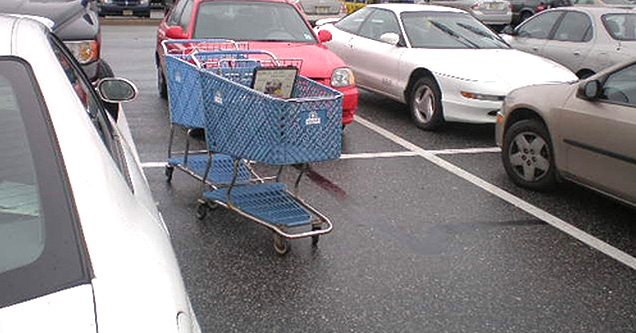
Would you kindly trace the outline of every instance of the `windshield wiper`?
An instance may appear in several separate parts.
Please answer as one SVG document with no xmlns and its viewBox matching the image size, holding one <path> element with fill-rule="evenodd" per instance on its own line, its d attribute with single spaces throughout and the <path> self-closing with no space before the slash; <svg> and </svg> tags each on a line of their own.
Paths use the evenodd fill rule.
<svg viewBox="0 0 636 333">
<path fill-rule="evenodd" d="M 447 26 L 443 24 L 436 21 L 430 20 L 429 22 L 434 26 L 443 32 L 451 36 L 456 38 L 459 41 L 466 46 L 474 48 L 480 48 L 479 46 L 471 41 L 465 37 L 458 34 Z"/>
<path fill-rule="evenodd" d="M 457 23 L 457 25 L 477 35 L 482 36 L 487 38 L 498 42 L 502 42 L 502 41 L 499 37 L 495 36 L 492 35 L 477 28 L 473 26 L 467 25 L 463 23 Z"/>
</svg>

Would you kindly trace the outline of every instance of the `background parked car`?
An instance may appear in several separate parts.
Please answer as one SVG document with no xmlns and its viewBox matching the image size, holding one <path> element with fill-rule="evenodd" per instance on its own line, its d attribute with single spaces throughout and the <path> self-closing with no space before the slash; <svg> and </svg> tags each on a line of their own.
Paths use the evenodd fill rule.
<svg viewBox="0 0 636 333">
<path fill-rule="evenodd" d="M 99 16 L 105 16 L 109 15 L 118 16 L 127 16 L 150 17 L 150 9 L 151 7 L 150 0 L 97 0 L 97 8 Z"/>
<path fill-rule="evenodd" d="M 321 19 L 338 18 L 344 17 L 347 13 L 347 9 L 343 1 L 339 0 L 299 0 L 299 3 L 303 11 L 306 15 L 310 23 L 314 25 L 316 21 Z"/>
<path fill-rule="evenodd" d="M 514 29 L 510 35 L 503 35 L 504 39 L 514 48 L 551 59 L 565 66 L 582 78 L 589 76 L 605 68 L 633 57 L 636 51 L 636 11 L 626 9 L 591 6 L 554 8 L 537 14 Z"/>
<path fill-rule="evenodd" d="M 113 77 L 113 71 L 107 62 L 101 58 L 101 33 L 99 21 L 95 12 L 90 8 L 91 2 L 87 0 L 47 1 L 15 0 L 2 0 L 0 4 L 0 13 L 10 13 L 41 16 L 52 20 L 54 24 L 53 30 L 64 42 L 81 64 L 84 70 L 91 80 L 95 81 L 100 78 Z"/>
<path fill-rule="evenodd" d="M 200 332 L 197 321 L 190 304 L 166 227 L 152 197 L 123 112 L 109 114 L 101 101 L 122 102 L 136 97 L 136 87 L 125 79 L 108 78 L 98 82 L 97 92 L 73 56 L 45 25 L 30 18 L 0 15 L 0 175 L 0 306 L 0 332 Z"/>
<path fill-rule="evenodd" d="M 512 11 L 513 15 L 511 25 L 515 26 L 526 20 L 536 13 L 543 11 L 547 9 L 568 6 L 572 5 L 572 0 L 509 0 L 512 7 Z"/>
<path fill-rule="evenodd" d="M 320 83 L 331 87 L 343 93 L 343 125 L 351 123 L 358 105 L 358 93 L 351 70 L 342 60 L 322 44 L 331 36 L 317 37 L 296 1 L 280 0 L 264 0 L 260 1 L 238 0 L 221 1 L 217 0 L 180 0 L 159 25 L 157 37 L 156 60 L 159 92 L 162 97 L 168 96 L 165 81 L 165 64 L 161 42 L 168 39 L 199 39 L 220 38 L 246 42 L 250 50 L 267 50 L 281 59 L 303 59 L 299 74 Z"/>
<path fill-rule="evenodd" d="M 615 66 L 578 83 L 532 86 L 513 91 L 507 96 L 496 126 L 496 142 L 502 149 L 502 159 L 507 174 L 518 185 L 537 190 L 551 189 L 559 179 L 567 179 L 636 206 L 636 144 L 636 62 L 633 60 L 627 63 Z"/>
<path fill-rule="evenodd" d="M 446 121 L 453 121 L 473 123 L 494 123 L 504 97 L 512 89 L 526 85 L 549 82 L 561 82 L 576 79 L 575 75 L 565 68 L 549 60 L 512 49 L 485 25 L 463 10 L 441 6 L 406 4 L 383 4 L 366 6 L 335 23 L 321 26 L 317 29 L 329 31 L 334 38 L 326 45 L 347 62 L 356 75 L 357 85 L 408 105 L 415 124 L 422 129 L 430 130 L 438 128 Z M 515 66 L 521 63 L 525 66 Z"/>
<path fill-rule="evenodd" d="M 464 10 L 471 14 L 483 23 L 494 28 L 497 31 L 510 24 L 512 19 L 512 8 L 508 0 L 425 0 L 418 3 L 423 3 L 435 5 L 447 6 Z"/>
</svg>

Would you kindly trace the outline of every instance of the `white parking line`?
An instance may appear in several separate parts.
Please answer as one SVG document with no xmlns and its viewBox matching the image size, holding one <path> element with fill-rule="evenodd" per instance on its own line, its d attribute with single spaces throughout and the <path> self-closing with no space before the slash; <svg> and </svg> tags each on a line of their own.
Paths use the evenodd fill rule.
<svg viewBox="0 0 636 333">
<path fill-rule="evenodd" d="M 573 237 L 597 250 L 636 270 L 636 259 L 628 254 L 588 234 L 555 216 L 517 197 L 446 161 L 437 156 L 434 151 L 427 151 L 404 139 L 356 115 L 355 121 L 399 145 L 411 151 L 444 169 L 468 181 L 490 193 L 502 199 L 564 232 Z"/>
</svg>

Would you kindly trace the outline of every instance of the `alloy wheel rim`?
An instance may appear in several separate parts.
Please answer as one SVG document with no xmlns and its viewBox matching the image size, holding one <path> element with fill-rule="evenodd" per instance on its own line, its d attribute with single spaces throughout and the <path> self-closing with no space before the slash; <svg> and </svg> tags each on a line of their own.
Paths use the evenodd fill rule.
<svg viewBox="0 0 636 333">
<path fill-rule="evenodd" d="M 508 159 L 515 173 L 522 179 L 528 182 L 537 182 L 544 178 L 550 170 L 550 156 L 548 144 L 542 137 L 533 132 L 524 132 L 517 135 L 512 142 L 508 154 Z"/>
<path fill-rule="evenodd" d="M 416 118 L 421 122 L 425 123 L 429 122 L 433 115 L 434 111 L 434 96 L 433 92 L 431 88 L 427 86 L 422 86 L 416 90 L 414 102 L 415 114 Z"/>
</svg>

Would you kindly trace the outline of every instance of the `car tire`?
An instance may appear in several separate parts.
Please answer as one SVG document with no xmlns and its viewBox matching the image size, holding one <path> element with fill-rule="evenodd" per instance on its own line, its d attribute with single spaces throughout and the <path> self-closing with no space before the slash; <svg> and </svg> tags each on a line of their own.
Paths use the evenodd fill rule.
<svg viewBox="0 0 636 333">
<path fill-rule="evenodd" d="M 160 66 L 157 66 L 157 84 L 159 96 L 163 99 L 167 99 L 168 97 L 167 86 L 164 74 L 163 73 Z"/>
<path fill-rule="evenodd" d="M 521 23 L 528 19 L 529 18 L 533 15 L 531 12 L 525 11 L 520 14 L 519 23 Z"/>
<path fill-rule="evenodd" d="M 443 111 L 441 103 L 441 92 L 435 80 L 431 76 L 426 76 L 418 79 L 413 86 L 409 98 L 409 107 L 412 119 L 419 128 L 426 130 L 434 130 L 439 128 L 444 123 L 443 116 Z"/>
<path fill-rule="evenodd" d="M 556 184 L 557 176 L 552 144 L 547 128 L 542 122 L 536 119 L 527 119 L 516 122 L 509 127 L 504 136 L 502 151 L 502 159 L 505 170 L 508 175 L 514 183 L 522 187 L 539 191 L 544 191 L 552 189 Z"/>
</svg>

